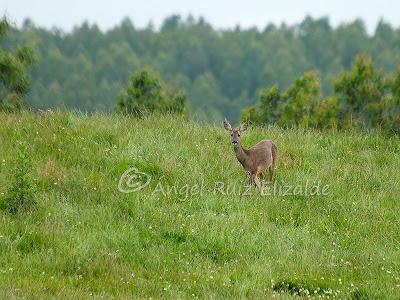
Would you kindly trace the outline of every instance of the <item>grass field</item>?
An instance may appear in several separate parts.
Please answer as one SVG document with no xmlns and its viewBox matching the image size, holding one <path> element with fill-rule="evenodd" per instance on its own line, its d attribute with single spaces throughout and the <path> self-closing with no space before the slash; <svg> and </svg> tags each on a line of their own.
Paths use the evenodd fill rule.
<svg viewBox="0 0 400 300">
<path fill-rule="evenodd" d="M 287 193 L 281 191 L 272 195 L 261 195 L 253 188 L 251 195 L 244 195 L 236 189 L 246 185 L 245 174 L 234 155 L 229 136 L 221 126 L 197 125 L 175 116 L 154 116 L 139 120 L 110 116 L 89 117 L 68 113 L 56 113 L 43 116 L 25 114 L 0 114 L 0 196 L 2 203 L 0 214 L 0 298 L 9 299 L 78 298 L 267 298 L 287 299 L 310 296 L 346 299 L 400 299 L 400 143 L 398 138 L 372 134 L 307 131 L 298 129 L 288 130 L 273 127 L 251 128 L 243 135 L 242 144 L 248 147 L 265 138 L 273 139 L 278 148 L 276 182 L 279 187 L 294 187 Z M 117 189 L 121 175 L 131 167 L 151 176 L 150 184 L 137 192 L 123 193 Z M 29 193 L 30 184 L 34 185 L 33 200 L 20 206 L 18 211 L 10 211 L 10 195 Z M 325 194 L 311 195 L 305 186 L 327 186 Z M 25 176 L 23 170 L 30 162 L 32 166 Z M 23 183 L 16 175 L 23 173 Z"/>
</svg>

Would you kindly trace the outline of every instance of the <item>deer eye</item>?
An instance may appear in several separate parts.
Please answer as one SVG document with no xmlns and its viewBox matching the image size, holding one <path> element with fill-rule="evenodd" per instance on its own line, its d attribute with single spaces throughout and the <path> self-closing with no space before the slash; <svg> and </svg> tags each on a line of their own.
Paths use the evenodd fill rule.
<svg viewBox="0 0 400 300">
<path fill-rule="evenodd" d="M 237 135 L 240 137 L 240 134 Z"/>
<path fill-rule="evenodd" d="M 233 136 L 233 134 L 230 135 Z"/>
</svg>

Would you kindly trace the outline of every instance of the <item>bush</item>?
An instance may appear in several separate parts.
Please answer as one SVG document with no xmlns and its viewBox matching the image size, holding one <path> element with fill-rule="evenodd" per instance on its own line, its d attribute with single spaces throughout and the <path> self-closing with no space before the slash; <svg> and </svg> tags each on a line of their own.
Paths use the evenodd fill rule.
<svg viewBox="0 0 400 300">
<path fill-rule="evenodd" d="M 307 72 L 300 77 L 282 93 L 276 85 L 268 89 L 262 90 L 259 94 L 259 103 L 245 110 L 241 119 L 261 125 L 264 124 L 277 124 L 283 127 L 320 127 L 335 126 L 339 108 L 339 104 L 336 97 L 331 97 L 327 99 L 323 99 L 321 86 L 319 77 L 316 72 Z"/>
<path fill-rule="evenodd" d="M 9 112 L 19 110 L 21 109 L 23 102 L 23 96 L 26 95 L 30 87 L 30 83 L 28 71 L 29 67 L 34 63 L 36 59 L 35 54 L 32 48 L 28 46 L 21 47 L 18 47 L 10 51 L 0 48 L 0 110 Z M 9 24 L 8 19 L 4 18 L 0 20 L 0 38 L 4 38 L 8 34 L 9 28 Z"/>
<path fill-rule="evenodd" d="M 175 91 L 170 88 L 163 85 L 158 77 L 149 71 L 142 71 L 132 76 L 126 89 L 119 93 L 117 97 L 117 111 L 138 117 L 142 116 L 143 114 L 155 112 L 170 112 L 182 114 L 186 111 L 186 95 L 181 91 Z"/>
<path fill-rule="evenodd" d="M 334 83 L 335 95 L 325 98 L 322 92 L 319 76 L 314 72 L 307 72 L 297 79 L 282 94 L 276 85 L 259 93 L 259 102 L 255 105 L 246 109 L 242 115 L 242 119 L 259 125 L 268 124 L 275 124 L 285 127 L 340 128 L 344 129 L 353 128 L 380 128 L 392 133 L 400 133 L 400 69 L 393 75 L 385 76 L 379 71 L 375 70 L 371 58 L 364 56 L 357 56 L 351 71 L 341 73 Z"/>
<path fill-rule="evenodd" d="M 26 152 L 26 149 L 23 145 L 18 151 L 16 165 L 14 169 L 14 175 L 10 186 L 6 192 L 4 198 L 0 202 L 0 208 L 5 211 L 14 214 L 22 210 L 27 210 L 33 208 L 36 203 L 34 196 L 34 184 L 33 180 L 30 175 L 31 166 L 31 162 L 29 157 Z"/>
</svg>

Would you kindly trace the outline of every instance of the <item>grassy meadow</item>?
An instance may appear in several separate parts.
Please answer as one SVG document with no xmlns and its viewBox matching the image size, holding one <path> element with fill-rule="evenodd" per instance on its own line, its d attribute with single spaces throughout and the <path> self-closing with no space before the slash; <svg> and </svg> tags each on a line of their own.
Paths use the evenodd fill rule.
<svg viewBox="0 0 400 300">
<path fill-rule="evenodd" d="M 0 252 L 0 298 L 54 299 L 121 298 L 159 299 L 216 298 L 290 299 L 300 297 L 322 297 L 344 299 L 400 299 L 400 143 L 398 137 L 386 137 L 380 134 L 292 129 L 250 127 L 242 137 L 242 144 L 248 147 L 265 138 L 273 140 L 279 149 L 275 182 L 286 191 L 261 195 L 253 188 L 249 194 L 236 190 L 246 185 L 246 174 L 235 158 L 229 135 L 219 126 L 196 124 L 176 116 L 151 116 L 141 119 L 96 115 L 90 117 L 78 114 L 59 112 L 42 116 L 29 113 L 15 114 L 0 114 Z M 131 167 L 151 176 L 150 184 L 138 191 L 124 194 L 118 188 L 121 175 Z M 328 187 L 325 194 L 306 194 L 305 186 L 321 185 Z M 20 195 L 28 200 L 13 210 L 13 195 Z"/>
</svg>

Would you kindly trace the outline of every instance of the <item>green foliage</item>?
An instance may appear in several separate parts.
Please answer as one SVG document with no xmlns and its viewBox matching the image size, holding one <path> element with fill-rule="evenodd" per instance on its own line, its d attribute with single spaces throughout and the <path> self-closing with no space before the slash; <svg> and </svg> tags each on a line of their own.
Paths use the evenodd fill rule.
<svg viewBox="0 0 400 300">
<path fill-rule="evenodd" d="M 14 169 L 12 180 L 9 187 L 6 192 L 4 197 L 0 198 L 0 207 L 1 209 L 10 213 L 15 214 L 21 211 L 24 211 L 32 209 L 36 203 L 34 192 L 34 183 L 31 174 L 32 164 L 25 145 L 21 144 L 17 151 L 17 156 L 16 165 Z"/>
<path fill-rule="evenodd" d="M 336 97 L 331 97 L 327 99 L 323 99 L 321 86 L 319 77 L 316 72 L 306 72 L 291 84 L 287 90 L 281 93 L 278 87 L 275 85 L 267 89 L 261 90 L 259 94 L 259 103 L 245 110 L 241 118 L 255 124 L 276 124 L 285 127 L 317 127 L 322 128 L 335 125 L 337 121 L 337 117 L 339 104 Z"/>
<path fill-rule="evenodd" d="M 126 89 L 118 94 L 117 101 L 117 111 L 138 117 L 144 114 L 156 112 L 170 112 L 179 114 L 183 114 L 185 111 L 186 96 L 182 91 L 172 92 L 169 90 L 161 83 L 159 78 L 150 71 L 141 71 L 132 76 Z"/>
<path fill-rule="evenodd" d="M 255 105 L 250 107 L 243 112 L 242 119 L 258 124 L 277 124 L 284 127 L 338 128 L 381 128 L 389 132 L 400 133 L 399 120 L 400 116 L 399 93 L 400 72 L 385 77 L 374 68 L 371 58 L 367 56 L 357 56 L 351 71 L 343 71 L 334 83 L 335 95 L 324 98 L 319 77 L 315 72 L 307 72 L 294 81 L 283 94 L 276 86 L 263 90 L 259 94 L 259 102 Z"/>
<path fill-rule="evenodd" d="M 276 84 L 268 89 L 264 89 L 259 92 L 259 104 L 255 106 L 249 107 L 243 114 L 242 119 L 252 122 L 260 124 L 272 124 L 276 122 L 280 112 L 277 110 L 281 109 L 278 106 L 281 101 L 281 97 L 280 90 Z"/>
<path fill-rule="evenodd" d="M 370 57 L 360 56 L 356 58 L 351 72 L 343 72 L 335 82 L 334 87 L 335 91 L 340 99 L 343 106 L 342 117 L 344 126 L 353 126 L 374 128 L 379 127 L 390 132 L 396 133 L 400 133 L 399 120 L 399 115 L 398 113 L 400 108 L 397 94 L 398 73 L 393 80 L 393 75 L 383 76 L 382 72 L 376 70 Z"/>
<path fill-rule="evenodd" d="M 387 72 L 393 72 L 400 63 L 400 52 L 398 46 L 400 31 L 381 21 L 375 33 L 369 36 L 361 19 L 333 28 L 328 18 L 305 18 L 301 23 L 291 26 L 270 24 L 263 29 L 244 29 L 240 28 L 221 30 L 215 29 L 202 18 L 184 17 L 173 15 L 165 20 L 160 30 L 155 30 L 150 26 L 143 28 L 136 27 L 127 17 L 118 26 L 108 31 L 101 31 L 96 25 L 82 24 L 69 33 L 64 33 L 60 30 L 46 30 L 35 26 L 28 20 L 21 29 L 12 28 L 12 34 L 0 44 L 10 47 L 15 47 L 20 44 L 35 43 L 38 49 L 39 61 L 32 73 L 32 89 L 26 99 L 29 104 L 41 107 L 64 107 L 89 111 L 111 111 L 115 106 L 115 97 L 129 79 L 130 74 L 149 67 L 159 73 L 168 84 L 174 84 L 187 91 L 189 108 L 193 116 L 206 120 L 217 121 L 226 117 L 233 121 L 239 121 L 241 109 L 255 103 L 258 96 L 257 91 L 262 87 L 277 84 L 284 92 L 298 75 L 310 70 L 318 70 L 320 76 L 318 80 L 325 95 L 333 96 L 332 80 L 343 69 L 349 69 L 357 54 L 362 53 L 370 55 L 378 67 Z M 304 119 L 300 122 L 311 123 Z"/>
<path fill-rule="evenodd" d="M 344 111 L 346 114 L 350 114 L 353 121 L 362 123 L 366 123 L 371 126 L 372 124 L 378 125 L 380 116 L 379 105 L 385 93 L 385 88 L 382 75 L 376 71 L 373 65 L 372 60 L 368 57 L 359 56 L 356 59 L 350 72 L 343 72 L 335 82 L 334 87 L 335 92 L 339 95 L 344 106 Z"/>
<path fill-rule="evenodd" d="M 307 72 L 302 76 L 294 81 L 294 83 L 284 92 L 282 100 L 278 102 L 281 106 L 279 114 L 282 116 L 277 123 L 281 126 L 294 127 L 292 126 L 308 127 L 310 122 L 309 120 L 312 116 L 317 105 L 321 100 L 321 86 L 317 74 L 311 72 Z"/>
<path fill-rule="evenodd" d="M 33 50 L 31 47 L 25 46 L 22 47 L 18 46 L 11 51 L 7 51 L 1 47 L 0 50 L 0 110 L 11 111 L 20 109 L 23 103 L 23 98 L 29 90 L 30 82 L 28 71 L 29 67 L 35 62 L 35 55 Z M 8 19 L 4 18 L 0 20 L 0 39 L 5 38 L 9 30 L 9 24 Z"/>
<path fill-rule="evenodd" d="M 394 75 L 390 78 L 388 80 L 390 84 L 390 90 L 388 94 L 386 94 L 382 101 L 381 118 L 381 123 L 384 128 L 394 133 L 400 134 L 400 66 Z"/>
</svg>

